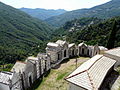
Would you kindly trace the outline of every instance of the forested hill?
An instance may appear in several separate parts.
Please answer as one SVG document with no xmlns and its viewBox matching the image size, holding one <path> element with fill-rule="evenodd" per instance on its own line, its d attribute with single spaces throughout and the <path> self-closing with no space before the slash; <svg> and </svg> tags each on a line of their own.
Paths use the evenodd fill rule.
<svg viewBox="0 0 120 90">
<path fill-rule="evenodd" d="M 67 12 L 66 10 L 62 9 L 52 10 L 54 9 L 47 9 L 49 10 L 45 9 L 37 8 L 36 9 L 26 8 L 21 8 L 19 9 L 34 17 L 39 19 L 44 20 L 53 16 L 56 16 L 64 13 Z"/>
<path fill-rule="evenodd" d="M 116 47 L 120 46 L 120 15 L 119 17 L 115 17 L 105 20 L 101 20 L 97 18 L 96 19 L 94 18 L 85 18 L 74 20 L 70 22 L 67 22 L 64 26 L 60 28 L 55 32 L 54 31 L 54 36 L 57 36 L 52 39 L 53 41 L 59 38 L 63 39 L 63 36 L 66 37 L 67 41 L 72 42 L 70 43 L 75 43 L 79 44 L 80 42 L 84 41 L 88 44 L 90 45 L 94 45 L 96 44 L 106 46 L 110 43 L 114 41 L 115 41 L 115 43 L 112 48 L 115 47 Z M 87 24 L 87 22 L 91 23 L 89 24 Z M 57 31 L 60 33 L 56 33 Z M 77 24 L 77 25 L 75 24 L 76 22 Z M 73 29 L 73 30 L 70 29 L 74 28 Z M 86 24 L 84 24 L 85 22 Z"/>
<path fill-rule="evenodd" d="M 45 20 L 46 22 L 54 26 L 58 27 L 64 25 L 65 22 L 72 20 L 76 18 L 87 17 L 92 17 L 105 18 L 103 19 L 109 18 L 115 16 L 119 16 L 120 14 L 120 0 L 111 0 L 111 1 L 101 5 L 99 5 L 89 9 L 81 9 L 67 12 L 61 15 L 52 17 Z"/>
<path fill-rule="evenodd" d="M 86 18 L 74 19 L 74 20 L 66 22 L 63 26 L 55 30 L 52 35 L 53 37 L 56 36 L 63 36 L 68 34 L 69 33 L 73 33 L 74 35 L 74 32 L 85 29 L 85 28 L 89 26 L 100 22 L 104 20 L 102 19 L 101 19 L 93 17 L 88 17 Z"/>
<path fill-rule="evenodd" d="M 6 62 L 12 62 L 16 60 L 21 60 L 25 58 L 26 58 L 27 55 L 32 55 L 40 51 L 40 47 L 42 50 L 43 42 L 47 40 L 48 40 L 50 35 L 51 35 L 53 29 L 50 26 L 43 22 L 39 20 L 35 19 L 23 12 L 10 6 L 6 5 L 1 2 L 0 3 L 0 64 L 3 60 Z M 5 61 L 6 60 L 8 61 Z"/>
</svg>

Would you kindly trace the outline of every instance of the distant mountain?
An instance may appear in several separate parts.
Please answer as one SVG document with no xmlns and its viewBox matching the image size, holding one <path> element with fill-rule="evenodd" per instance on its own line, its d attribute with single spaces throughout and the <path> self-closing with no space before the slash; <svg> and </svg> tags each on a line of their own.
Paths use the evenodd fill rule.
<svg viewBox="0 0 120 90">
<path fill-rule="evenodd" d="M 80 9 L 72 11 L 67 12 L 58 16 L 56 16 L 46 19 L 45 21 L 50 24 L 57 27 L 62 26 L 64 23 L 65 25 L 65 22 L 72 20 L 76 18 L 85 17 L 96 17 L 105 19 L 108 18 L 115 16 L 120 16 L 120 0 L 113 0 L 111 1 L 101 5 L 99 5 L 89 9 Z"/>
<path fill-rule="evenodd" d="M 48 25 L 44 22 L 36 19 L 19 10 L 7 5 L 6 5 L 1 2 L 0 3 L 0 63 L 1 65 L 1 60 L 7 60 L 7 62 L 12 62 L 16 60 L 20 60 L 22 59 L 28 55 L 33 55 L 39 51 L 40 51 L 40 48 L 45 48 L 42 45 L 44 41 L 45 41 L 49 39 L 53 29 Z"/>
<path fill-rule="evenodd" d="M 38 18 L 42 20 L 44 20 L 53 16 L 56 16 L 64 13 L 67 12 L 66 10 L 62 9 L 52 10 L 54 9 L 47 9 L 49 10 L 45 9 L 37 8 L 36 9 L 26 8 L 21 8 L 19 9 L 34 17 Z"/>
</svg>

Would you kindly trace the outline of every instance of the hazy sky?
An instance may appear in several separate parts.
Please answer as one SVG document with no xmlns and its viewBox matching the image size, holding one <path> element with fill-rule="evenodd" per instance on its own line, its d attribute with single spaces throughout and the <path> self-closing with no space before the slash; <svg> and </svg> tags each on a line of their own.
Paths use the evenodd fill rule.
<svg viewBox="0 0 120 90">
<path fill-rule="evenodd" d="M 72 10 L 84 8 L 89 8 L 97 5 L 102 4 L 106 2 L 110 1 L 112 0 L 0 0 L 2 2 L 12 6 L 16 8 L 26 7 L 27 8 L 38 8 L 53 9 L 59 9 Z"/>
</svg>

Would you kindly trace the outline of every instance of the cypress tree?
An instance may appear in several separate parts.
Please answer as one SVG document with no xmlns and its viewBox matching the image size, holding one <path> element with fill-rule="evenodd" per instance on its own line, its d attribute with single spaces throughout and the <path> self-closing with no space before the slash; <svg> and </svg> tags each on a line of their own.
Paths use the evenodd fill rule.
<svg viewBox="0 0 120 90">
<path fill-rule="evenodd" d="M 107 47 L 109 49 L 115 48 L 114 47 L 115 41 L 117 30 L 118 32 L 117 27 L 117 23 L 115 19 L 112 26 L 112 29 L 108 40 Z"/>
</svg>

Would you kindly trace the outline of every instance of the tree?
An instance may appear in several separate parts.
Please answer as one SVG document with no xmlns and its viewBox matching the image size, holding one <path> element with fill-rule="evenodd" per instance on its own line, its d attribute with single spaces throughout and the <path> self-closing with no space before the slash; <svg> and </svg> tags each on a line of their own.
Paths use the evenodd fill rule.
<svg viewBox="0 0 120 90">
<path fill-rule="evenodd" d="M 108 40 L 107 47 L 109 49 L 115 48 L 114 47 L 115 41 L 117 30 L 118 32 L 117 24 L 116 20 L 114 20 L 111 32 Z"/>
</svg>

